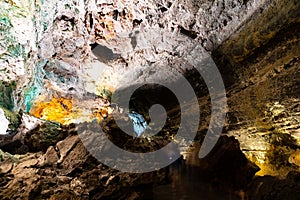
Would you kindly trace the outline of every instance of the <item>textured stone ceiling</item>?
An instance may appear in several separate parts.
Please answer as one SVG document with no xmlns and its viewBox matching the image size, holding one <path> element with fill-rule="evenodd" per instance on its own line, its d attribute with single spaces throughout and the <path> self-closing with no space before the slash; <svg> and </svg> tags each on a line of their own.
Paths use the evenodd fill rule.
<svg viewBox="0 0 300 200">
<path fill-rule="evenodd" d="M 15 110 L 22 108 L 29 112 L 29 107 L 25 109 L 25 105 L 40 93 L 49 93 L 53 88 L 68 93 L 70 88 L 75 89 L 74 93 L 83 93 L 86 86 L 90 92 L 99 93 L 104 86 L 111 90 L 116 86 L 119 79 L 124 75 L 133 74 L 149 63 L 163 62 L 168 56 L 171 61 L 175 50 L 163 43 L 160 48 L 156 49 L 152 46 L 155 40 L 159 42 L 161 36 L 166 35 L 171 46 L 177 44 L 180 37 L 189 37 L 208 50 L 212 50 L 220 44 L 233 33 L 259 9 L 267 7 L 266 1 L 225 1 L 221 3 L 217 1 L 189 1 L 185 2 L 149 1 L 68 1 L 34 2 L 30 1 L 14 1 L 10 2 L 1 2 L 3 20 L 2 24 L 4 37 L 3 55 L 1 61 L 5 73 L 1 73 L 1 80 L 8 82 L 16 81 L 18 86 L 15 97 Z M 111 67 L 104 74 L 104 79 L 92 77 L 90 71 L 95 72 L 98 65 L 103 65 L 92 55 L 90 45 L 96 43 L 107 47 L 116 54 L 120 54 L 121 58 L 114 60 L 98 59 Z M 185 52 L 184 48 L 175 53 Z M 134 76 L 127 80 L 139 78 Z M 148 45 L 142 42 L 148 40 Z M 21 98 L 25 96 L 25 100 Z"/>
</svg>

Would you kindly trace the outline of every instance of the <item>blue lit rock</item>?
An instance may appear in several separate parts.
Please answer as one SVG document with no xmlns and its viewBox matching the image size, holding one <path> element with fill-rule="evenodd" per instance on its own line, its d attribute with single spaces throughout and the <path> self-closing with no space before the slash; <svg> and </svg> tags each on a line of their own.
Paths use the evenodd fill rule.
<svg viewBox="0 0 300 200">
<path fill-rule="evenodd" d="M 131 119 L 133 124 L 133 128 L 135 132 L 137 137 L 140 137 L 142 134 L 147 128 L 147 123 L 142 115 L 133 111 L 128 114 L 128 115 L 130 119 Z"/>
</svg>

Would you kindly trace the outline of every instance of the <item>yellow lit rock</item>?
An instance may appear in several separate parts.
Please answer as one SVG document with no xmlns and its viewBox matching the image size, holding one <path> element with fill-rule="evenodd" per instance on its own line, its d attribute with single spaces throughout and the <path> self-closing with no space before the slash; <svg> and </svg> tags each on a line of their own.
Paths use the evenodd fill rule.
<svg viewBox="0 0 300 200">
<path fill-rule="evenodd" d="M 100 107 L 88 109 L 80 106 L 85 103 L 77 100 L 59 97 L 54 97 L 48 101 L 44 101 L 36 102 L 30 111 L 30 114 L 38 118 L 50 121 L 54 121 L 66 125 L 66 124 L 82 122 L 89 122 L 95 119 L 99 122 L 104 118 L 108 116 L 112 111 L 110 107 Z"/>
<path fill-rule="evenodd" d="M 45 119 L 43 120 L 55 121 L 64 124 L 68 124 L 72 118 L 72 101 L 69 99 L 57 98 L 53 98 L 49 101 L 36 103 L 32 109 L 31 108 L 30 114 L 38 118 Z"/>
<path fill-rule="evenodd" d="M 300 167 L 300 150 L 297 150 L 297 151 L 290 155 L 289 159 L 289 163 L 294 164 Z"/>
</svg>

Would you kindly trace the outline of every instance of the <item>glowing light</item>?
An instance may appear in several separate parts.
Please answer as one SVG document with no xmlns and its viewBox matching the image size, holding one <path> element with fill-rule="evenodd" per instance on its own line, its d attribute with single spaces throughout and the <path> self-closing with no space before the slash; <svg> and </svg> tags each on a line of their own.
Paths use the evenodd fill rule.
<svg viewBox="0 0 300 200">
<path fill-rule="evenodd" d="M 80 108 L 79 100 L 70 99 L 59 97 L 54 97 L 48 101 L 44 101 L 36 102 L 30 111 L 30 114 L 38 118 L 50 121 L 54 121 L 65 125 L 73 123 L 85 122 L 90 122 L 95 119 L 99 122 L 104 118 L 108 116 L 111 112 L 111 107 L 101 107 L 90 109 L 84 109 Z M 81 102 L 82 105 L 85 102 Z"/>
</svg>

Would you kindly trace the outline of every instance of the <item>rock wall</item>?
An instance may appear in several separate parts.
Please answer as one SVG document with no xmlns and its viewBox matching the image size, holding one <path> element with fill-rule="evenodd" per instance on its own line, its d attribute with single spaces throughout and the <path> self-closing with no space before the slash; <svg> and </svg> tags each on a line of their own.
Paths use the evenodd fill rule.
<svg viewBox="0 0 300 200">
<path fill-rule="evenodd" d="M 228 114 L 228 129 L 229 135 L 233 135 L 241 142 L 241 147 L 246 155 L 253 161 L 260 166 L 262 170 L 258 174 L 262 175 L 266 174 L 284 176 L 291 170 L 297 169 L 298 162 L 294 161 L 291 157 L 295 158 L 295 153 L 299 147 L 298 127 L 299 121 L 299 39 L 299 10 L 300 4 L 295 1 L 277 1 L 268 8 L 258 13 L 257 17 L 248 22 L 238 33 L 234 35 L 215 50 L 213 54 L 220 66 L 225 81 L 229 87 L 228 94 L 228 101 L 230 110 Z"/>
<path fill-rule="evenodd" d="M 193 72 L 191 65 L 179 58 L 196 43 L 212 56 L 222 75 L 226 86 L 228 102 L 227 121 L 223 133 L 234 137 L 239 141 L 241 149 L 247 158 L 259 166 L 261 170 L 256 174 L 284 177 L 292 177 L 291 171 L 299 171 L 300 144 L 299 121 L 300 112 L 299 63 L 300 3 L 296 0 L 240 0 L 132 1 L 91 0 L 63 1 L 0 1 L 0 123 L 11 122 L 0 132 L 9 134 L 1 138 L 1 148 L 14 153 L 32 152 L 27 155 L 16 156 L 1 152 L 3 160 L 1 164 L 1 186 L 6 185 L 6 189 L 1 192 L 1 198 L 46 198 L 59 199 L 67 197 L 88 198 L 88 193 L 97 199 L 112 195 L 116 198 L 135 198 L 136 194 L 132 191 L 121 197 L 113 191 L 113 187 L 120 189 L 116 182 L 122 180 L 128 190 L 133 181 L 135 186 L 141 184 L 144 180 L 142 175 L 131 176 L 111 170 L 93 160 L 84 149 L 77 137 L 64 131 L 70 126 L 63 127 L 59 124 L 45 121 L 57 121 L 63 124 L 70 124 L 76 115 L 70 114 L 70 110 L 92 105 L 96 107 L 92 112 L 77 122 L 88 121 L 94 118 L 101 120 L 111 114 L 109 102 L 111 94 L 117 89 L 146 80 L 177 80 L 165 67 L 170 66 L 188 77 L 194 85 L 198 93 L 202 117 L 201 125 L 196 139 L 201 141 L 207 130 L 210 118 L 210 100 L 203 84 Z M 103 181 L 94 187 L 90 187 L 86 181 L 87 176 Z M 151 175 L 152 179 L 148 183 L 161 178 L 159 173 Z M 256 179 L 249 191 L 258 186 L 260 179 Z M 276 179 L 262 177 L 263 182 Z M 33 115 L 43 120 L 36 119 L 26 114 Z M 22 188 L 25 194 L 16 192 Z M 57 183 L 55 190 L 49 189 Z M 99 188 L 106 191 L 97 192 Z M 179 119 L 175 114 L 174 121 Z M 73 158 L 79 159 L 72 163 Z"/>
</svg>

